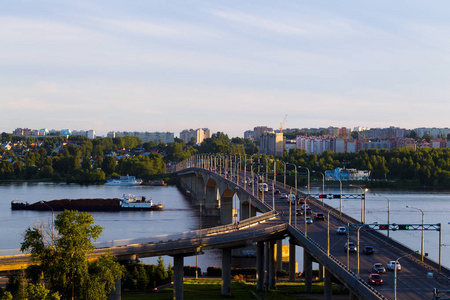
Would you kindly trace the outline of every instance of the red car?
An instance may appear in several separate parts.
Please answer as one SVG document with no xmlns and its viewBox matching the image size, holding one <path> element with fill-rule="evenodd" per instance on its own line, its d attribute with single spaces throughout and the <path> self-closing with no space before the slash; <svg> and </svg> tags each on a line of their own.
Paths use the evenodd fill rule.
<svg viewBox="0 0 450 300">
<path fill-rule="evenodd" d="M 383 280 L 381 276 L 382 275 L 376 274 L 370 274 L 368 278 L 368 283 L 371 285 L 383 285 Z"/>
</svg>

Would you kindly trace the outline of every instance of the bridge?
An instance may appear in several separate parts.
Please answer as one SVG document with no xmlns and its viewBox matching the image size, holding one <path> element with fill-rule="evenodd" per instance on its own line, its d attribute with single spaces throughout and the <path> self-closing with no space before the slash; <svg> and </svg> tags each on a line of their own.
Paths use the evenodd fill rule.
<svg viewBox="0 0 450 300">
<path fill-rule="evenodd" d="M 261 193 L 253 180 L 251 186 L 247 182 L 247 177 L 256 177 L 256 174 L 235 168 L 227 168 L 228 161 L 196 160 L 192 158 L 177 166 L 176 172 L 184 188 L 192 194 L 194 204 L 201 207 L 203 215 L 219 216 L 223 226 L 186 232 L 170 236 L 165 236 L 96 243 L 96 250 L 89 255 L 92 259 L 108 251 L 122 260 L 164 255 L 172 256 L 174 260 L 174 299 L 183 299 L 183 258 L 213 248 L 222 250 L 222 295 L 231 295 L 231 249 L 256 245 L 257 289 L 276 288 L 276 270 L 281 268 L 281 260 L 275 260 L 275 251 L 278 251 L 276 257 L 281 257 L 281 240 L 289 238 L 289 278 L 294 281 L 295 259 L 295 247 L 302 247 L 304 254 L 303 260 L 306 292 L 312 291 L 312 263 L 317 262 L 320 266 L 321 274 L 324 278 L 324 299 L 332 299 L 332 282 L 346 286 L 350 291 L 350 299 L 395 299 L 432 299 L 435 290 L 448 290 L 450 285 L 449 270 L 426 258 L 422 262 L 420 256 L 411 249 L 377 232 L 358 227 L 359 245 L 373 245 L 377 252 L 372 256 L 344 252 L 344 243 L 355 236 L 335 235 L 336 227 L 361 223 L 356 220 L 328 206 L 321 201 L 303 194 L 299 195 L 314 211 L 324 213 L 327 221 L 306 224 L 306 214 L 297 218 L 295 214 L 295 206 L 273 193 Z M 403 269 L 398 274 L 388 273 L 383 276 L 385 282 L 383 286 L 372 287 L 367 282 L 367 277 L 374 262 L 385 263 L 400 258 Z M 11 253 L 0 257 L 0 271 L 16 269 L 31 263 L 28 254 Z M 292 187 L 266 179 L 266 182 L 284 193 L 291 193 Z M 233 206 L 233 199 L 240 215 L 238 223 Z"/>
</svg>

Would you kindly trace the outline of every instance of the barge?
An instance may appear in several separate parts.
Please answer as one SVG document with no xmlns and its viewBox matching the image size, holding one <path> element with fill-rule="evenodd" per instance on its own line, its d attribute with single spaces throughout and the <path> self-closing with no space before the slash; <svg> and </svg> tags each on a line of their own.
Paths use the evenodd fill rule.
<svg viewBox="0 0 450 300">
<path fill-rule="evenodd" d="M 122 198 L 113 198 L 105 199 L 101 198 L 71 199 L 63 199 L 48 201 L 41 201 L 31 204 L 27 202 L 15 200 L 11 202 L 11 210 L 29 210 L 48 211 L 52 210 L 54 211 L 75 210 L 88 212 L 101 211 L 160 211 L 164 210 L 163 204 L 153 204 L 152 199 L 148 199 L 145 197 L 138 197 L 124 194 Z"/>
</svg>

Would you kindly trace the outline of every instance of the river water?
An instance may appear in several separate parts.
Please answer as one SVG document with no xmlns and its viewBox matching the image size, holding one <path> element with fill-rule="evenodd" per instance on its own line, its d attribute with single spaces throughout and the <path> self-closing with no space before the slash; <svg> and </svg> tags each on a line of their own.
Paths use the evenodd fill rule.
<svg viewBox="0 0 450 300">
<path fill-rule="evenodd" d="M 174 234 L 197 229 L 201 226 L 210 226 L 216 223 L 216 219 L 205 220 L 200 224 L 198 211 L 193 209 L 188 198 L 177 188 L 173 186 L 162 187 L 154 186 L 137 186 L 123 187 L 99 185 L 82 186 L 74 184 L 32 183 L 9 183 L 0 185 L 0 218 L 1 222 L 0 241 L 0 249 L 11 249 L 20 248 L 24 231 L 38 222 L 45 222 L 51 227 L 52 212 L 24 211 L 11 211 L 10 204 L 12 200 L 20 200 L 32 203 L 44 200 L 90 198 L 120 198 L 124 193 L 152 198 L 155 203 L 164 203 L 165 211 L 143 212 L 94 212 L 95 223 L 104 228 L 103 234 L 98 241 L 102 241 L 145 237 L 159 235 Z M 369 190 L 366 195 L 366 223 L 378 222 L 387 224 L 387 204 L 386 195 L 390 200 L 390 222 L 401 224 L 420 224 L 422 216 L 419 210 L 406 208 L 406 205 L 422 209 L 425 215 L 425 223 L 442 223 L 442 264 L 450 267 L 450 217 L 450 192 Z M 391 231 L 390 236 L 415 250 L 420 250 L 421 240 L 421 231 L 411 231 Z M 425 250 L 433 260 L 438 261 L 439 235 L 437 231 L 425 231 Z M 198 257 L 198 264 L 204 272 L 208 266 L 221 266 L 220 250 L 213 250 Z M 361 213 L 361 200 L 343 200 L 343 212 L 359 220 Z M 339 208 L 339 199 L 324 200 L 335 208 Z M 195 265 L 195 256 L 185 258 L 185 265 Z M 343 193 L 360 193 L 360 189 L 350 188 L 344 188 Z M 339 193 L 339 188 L 326 188 L 326 193 Z M 155 263 L 157 258 L 144 259 L 144 262 Z M 173 264 L 172 259 L 167 257 L 164 262 Z M 310 193 L 320 193 L 313 188 Z M 301 253 L 297 253 L 297 257 L 302 258 Z M 301 261 L 299 267 L 301 271 Z"/>
</svg>

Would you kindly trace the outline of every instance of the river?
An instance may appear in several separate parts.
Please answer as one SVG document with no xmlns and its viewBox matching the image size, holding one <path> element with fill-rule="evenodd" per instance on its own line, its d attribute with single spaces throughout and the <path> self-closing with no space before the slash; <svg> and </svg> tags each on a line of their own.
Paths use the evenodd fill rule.
<svg viewBox="0 0 450 300">
<path fill-rule="evenodd" d="M 9 183 L 0 185 L 0 217 L 2 229 L 0 233 L 0 249 L 10 249 L 19 248 L 23 238 L 23 234 L 26 229 L 40 222 L 46 223 L 51 227 L 52 212 L 24 211 L 11 211 L 9 203 L 13 200 L 20 200 L 32 203 L 43 200 L 89 198 L 119 198 L 124 194 L 151 197 L 155 203 L 164 203 L 165 211 L 143 212 L 98 212 L 92 213 L 96 223 L 104 228 L 103 234 L 98 241 L 134 238 L 177 233 L 197 229 L 201 226 L 198 211 L 193 209 L 188 198 L 174 186 L 161 187 L 155 186 L 135 186 L 125 187 L 98 185 L 81 186 L 74 184 L 32 183 Z M 450 267 L 450 229 L 448 224 L 450 209 L 450 192 L 406 191 L 370 190 L 366 193 L 366 223 L 387 223 L 387 196 L 390 200 L 390 222 L 400 224 L 420 224 L 422 216 L 419 210 L 405 207 L 408 206 L 423 209 L 425 217 L 425 223 L 442 223 L 442 264 Z M 414 231 L 410 230 L 391 232 L 390 236 L 415 250 L 420 250 L 421 240 L 421 231 Z M 431 259 L 438 261 L 439 235 L 437 231 L 425 231 L 425 250 Z M 221 266 L 220 250 L 209 251 L 198 257 L 198 264 L 205 273 L 207 266 Z M 359 220 L 361 213 L 361 200 L 343 200 L 343 212 Z M 339 208 L 339 199 L 324 200 L 335 208 Z M 186 257 L 184 265 L 195 265 L 195 257 Z M 360 189 L 352 188 L 344 188 L 343 193 L 360 193 Z M 339 193 L 339 188 L 326 188 L 326 193 Z M 216 219 L 209 219 L 202 222 L 203 228 L 209 220 L 209 226 L 214 225 Z M 155 263 L 157 258 L 144 259 L 144 262 Z M 173 263 L 171 258 L 164 257 L 166 264 Z M 310 193 L 319 193 L 318 189 L 313 188 Z M 298 252 L 297 257 L 301 259 L 302 253 Z M 299 260 L 299 270 L 303 268 Z"/>
</svg>

